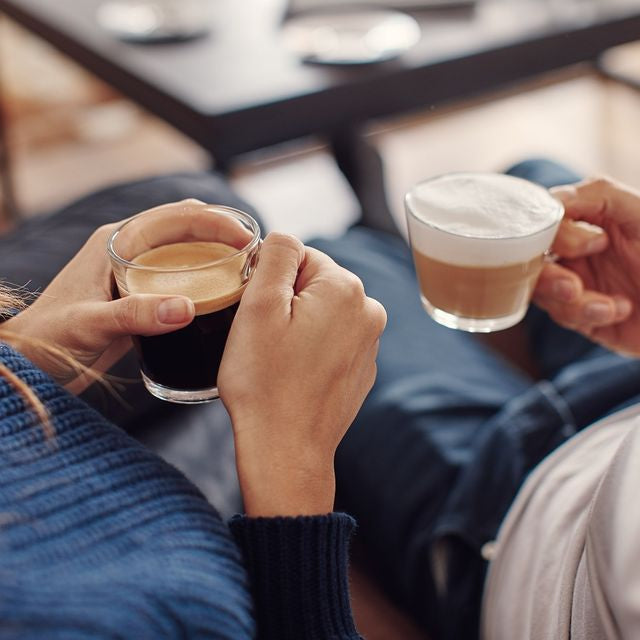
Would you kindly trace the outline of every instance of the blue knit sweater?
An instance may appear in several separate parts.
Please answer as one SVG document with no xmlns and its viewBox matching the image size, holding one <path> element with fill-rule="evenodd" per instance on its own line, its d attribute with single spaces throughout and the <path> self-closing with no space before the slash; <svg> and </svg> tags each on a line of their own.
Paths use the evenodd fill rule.
<svg viewBox="0 0 640 640">
<path fill-rule="evenodd" d="M 354 521 L 342 513 L 314 517 L 259 519 L 235 516 L 228 527 L 195 487 L 185 477 L 99 415 L 6 345 L 0 345 L 0 360 L 34 389 L 49 411 L 57 436 L 48 441 L 33 412 L 7 381 L 0 377 L 0 637 L 28 639 L 125 638 L 130 639 L 191 638 L 328 640 L 359 638 L 350 613 L 347 579 L 347 548 Z"/>
</svg>

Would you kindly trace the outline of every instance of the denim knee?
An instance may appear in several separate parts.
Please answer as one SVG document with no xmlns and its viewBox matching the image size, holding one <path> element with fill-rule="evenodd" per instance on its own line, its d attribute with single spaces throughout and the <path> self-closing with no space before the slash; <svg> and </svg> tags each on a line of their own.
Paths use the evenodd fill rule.
<svg viewBox="0 0 640 640">
<path fill-rule="evenodd" d="M 548 188 L 559 185 L 573 183 L 578 181 L 582 178 L 578 174 L 569 168 L 552 160 L 543 158 L 531 158 L 518 163 L 509 168 L 505 173 L 514 176 L 523 178 L 542 185 Z"/>
</svg>

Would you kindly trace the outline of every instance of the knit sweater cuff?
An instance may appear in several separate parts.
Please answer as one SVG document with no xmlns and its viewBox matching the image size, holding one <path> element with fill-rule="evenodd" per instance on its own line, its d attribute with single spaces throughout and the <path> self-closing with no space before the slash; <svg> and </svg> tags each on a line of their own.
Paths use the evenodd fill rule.
<svg viewBox="0 0 640 640">
<path fill-rule="evenodd" d="M 356 522 L 347 514 L 333 513 L 321 516 L 258 518 L 236 516 L 230 520 L 231 530 L 243 553 L 250 578 L 254 595 L 259 639 L 298 640 L 351 640 L 360 638 L 356 630 L 351 611 L 348 584 L 348 550 L 350 538 Z"/>
</svg>

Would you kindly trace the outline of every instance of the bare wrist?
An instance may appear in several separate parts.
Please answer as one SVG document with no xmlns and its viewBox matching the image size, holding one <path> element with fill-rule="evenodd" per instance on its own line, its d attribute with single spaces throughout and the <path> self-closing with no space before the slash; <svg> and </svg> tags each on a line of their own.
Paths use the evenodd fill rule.
<svg viewBox="0 0 640 640">
<path fill-rule="evenodd" d="M 319 464 L 298 460 L 293 456 L 275 456 L 266 451 L 259 458 L 243 456 L 241 452 L 237 452 L 237 461 L 238 473 L 246 514 L 252 517 L 265 517 L 311 515 L 327 514 L 332 511 L 335 493 L 335 478 L 333 462 Z"/>
</svg>

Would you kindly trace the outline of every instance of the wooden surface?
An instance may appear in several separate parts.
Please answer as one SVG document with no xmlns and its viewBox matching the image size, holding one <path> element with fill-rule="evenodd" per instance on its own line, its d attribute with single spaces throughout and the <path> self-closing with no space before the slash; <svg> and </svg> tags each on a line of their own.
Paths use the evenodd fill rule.
<svg viewBox="0 0 640 640">
<path fill-rule="evenodd" d="M 284 49 L 278 33 L 286 8 L 285 0 L 220 0 L 211 3 L 211 35 L 183 44 L 135 45 L 116 41 L 98 27 L 94 17 L 100 0 L 0 0 L 0 9 L 35 32 L 131 98 L 197 141 L 223 163 L 240 153 L 309 134 L 334 131 L 374 117 L 394 114 L 476 94 L 552 69 L 592 59 L 611 46 L 632 40 L 640 36 L 640 7 L 636 0 L 577 0 L 558 3 L 535 0 L 482 0 L 476 11 L 468 14 L 424 13 L 417 15 L 424 31 L 420 44 L 396 61 L 356 68 L 334 68 L 303 64 Z"/>
</svg>

